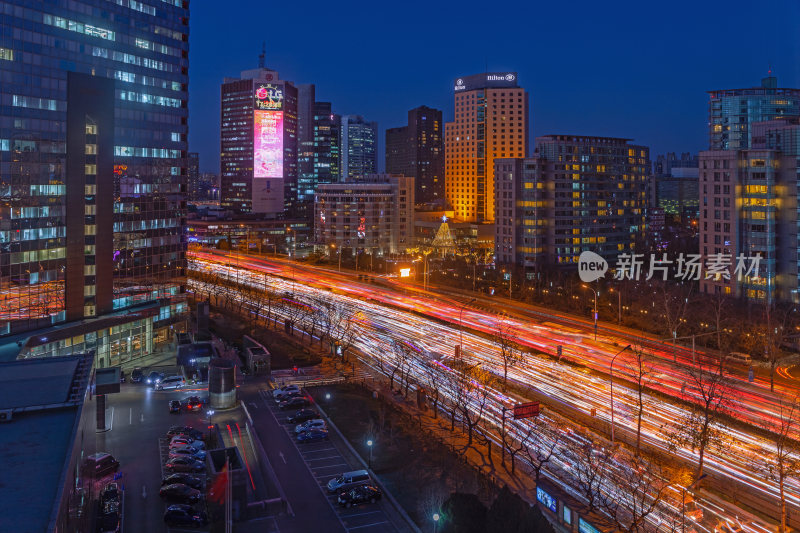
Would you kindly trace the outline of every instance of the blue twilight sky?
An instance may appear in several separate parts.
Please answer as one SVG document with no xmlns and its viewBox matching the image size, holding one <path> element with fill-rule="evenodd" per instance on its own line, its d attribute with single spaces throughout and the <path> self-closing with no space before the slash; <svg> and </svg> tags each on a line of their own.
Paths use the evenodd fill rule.
<svg viewBox="0 0 800 533">
<path fill-rule="evenodd" d="M 703 150 L 706 146 L 707 90 L 757 86 L 771 64 L 780 87 L 800 87 L 800 0 L 742 0 L 602 1 L 544 2 L 536 0 L 501 2 L 407 0 L 402 2 L 313 0 L 276 2 L 194 0 L 191 4 L 190 71 L 190 150 L 199 152 L 202 172 L 219 172 L 219 86 L 223 78 L 257 66 L 262 41 L 266 41 L 266 65 L 279 71 L 282 79 L 316 84 L 317 101 L 331 101 L 338 114 L 359 114 L 378 122 L 380 130 L 379 165 L 382 170 L 384 129 L 406 124 L 406 111 L 421 104 L 443 109 L 445 121 L 453 119 L 452 83 L 455 78 L 485 71 L 516 71 L 531 97 L 531 136 L 559 133 L 629 137 L 651 147 L 651 154 Z"/>
</svg>

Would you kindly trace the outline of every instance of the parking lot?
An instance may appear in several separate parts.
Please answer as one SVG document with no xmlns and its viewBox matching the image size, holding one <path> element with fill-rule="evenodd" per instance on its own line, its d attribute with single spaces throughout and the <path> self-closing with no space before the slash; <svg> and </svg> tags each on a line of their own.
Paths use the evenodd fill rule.
<svg viewBox="0 0 800 533">
<path fill-rule="evenodd" d="M 266 407 L 295 444 L 306 467 L 317 482 L 318 487 L 327 500 L 345 530 L 359 533 L 398 532 L 387 516 L 383 507 L 390 504 L 383 500 L 373 504 L 368 503 L 348 509 L 340 506 L 337 501 L 338 493 L 330 494 L 326 487 L 327 483 L 338 474 L 363 468 L 348 461 L 338 448 L 344 444 L 339 442 L 332 431 L 328 439 L 310 442 L 297 442 L 295 431 L 296 424 L 288 422 L 289 416 L 295 413 L 297 409 L 280 410 L 270 391 L 262 389 L 259 394 L 264 407 Z"/>
<path fill-rule="evenodd" d="M 108 396 L 108 417 L 110 431 L 97 434 L 97 450 L 111 453 L 120 463 L 121 477 L 119 481 L 124 488 L 124 531 L 170 532 L 201 531 L 205 529 L 167 528 L 163 517 L 167 505 L 159 498 L 162 476 L 162 445 L 167 430 L 174 425 L 187 425 L 205 431 L 208 425 L 205 410 L 190 412 L 183 410 L 175 414 L 169 411 L 169 401 L 181 400 L 194 395 L 207 397 L 207 390 L 201 387 L 189 386 L 177 390 L 157 391 L 143 383 L 122 383 L 120 393 Z"/>
</svg>

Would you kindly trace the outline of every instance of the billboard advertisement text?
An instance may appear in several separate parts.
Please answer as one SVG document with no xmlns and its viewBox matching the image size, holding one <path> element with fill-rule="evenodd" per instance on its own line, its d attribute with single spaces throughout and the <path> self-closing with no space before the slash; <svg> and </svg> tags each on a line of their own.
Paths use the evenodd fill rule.
<svg viewBox="0 0 800 533">
<path fill-rule="evenodd" d="M 268 111 L 254 110 L 254 178 L 283 178 L 283 111 Z"/>
</svg>

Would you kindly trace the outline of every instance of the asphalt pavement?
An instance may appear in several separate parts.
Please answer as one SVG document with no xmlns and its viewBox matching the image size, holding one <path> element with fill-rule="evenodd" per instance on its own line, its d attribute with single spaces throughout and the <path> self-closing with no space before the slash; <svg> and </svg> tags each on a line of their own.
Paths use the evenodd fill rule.
<svg viewBox="0 0 800 533">
<path fill-rule="evenodd" d="M 189 425 L 204 431 L 208 424 L 202 418 L 203 412 L 171 414 L 168 409 L 169 400 L 186 398 L 194 393 L 205 397 L 207 391 L 187 388 L 176 391 L 155 391 L 144 384 L 123 383 L 120 393 L 107 396 L 108 419 L 111 427 L 110 431 L 96 434 L 97 450 L 111 453 L 120 463 L 121 482 L 125 489 L 125 504 L 124 531 L 156 533 L 169 531 L 163 521 L 165 506 L 158 494 L 161 481 L 161 470 L 159 450 L 159 440 L 172 425 Z"/>
</svg>

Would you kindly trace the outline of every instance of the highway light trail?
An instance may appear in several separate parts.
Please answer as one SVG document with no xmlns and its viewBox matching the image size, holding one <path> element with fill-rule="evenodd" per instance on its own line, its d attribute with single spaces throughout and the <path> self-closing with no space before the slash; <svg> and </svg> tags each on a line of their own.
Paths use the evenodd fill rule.
<svg viewBox="0 0 800 533">
<path fill-rule="evenodd" d="M 426 303 L 419 297 L 393 293 L 389 290 L 361 283 L 328 280 L 325 273 L 315 276 L 299 269 L 295 270 L 296 281 L 283 279 L 284 271 L 281 267 L 248 259 L 240 263 L 238 269 L 215 262 L 221 260 L 209 254 L 208 258 L 193 261 L 189 268 L 208 271 L 259 288 L 267 287 L 279 293 L 293 291 L 291 299 L 311 301 L 321 298 L 341 302 L 359 312 L 359 330 L 355 345 L 359 351 L 372 358 L 371 367 L 386 374 L 396 359 L 392 345 L 399 340 L 407 341 L 433 361 L 438 361 L 443 373 L 450 372 L 447 361 L 462 333 L 452 317 L 458 314 L 458 306 L 437 301 Z M 592 372 L 550 359 L 528 355 L 522 364 L 509 369 L 509 379 L 521 384 L 529 385 L 550 398 L 586 413 L 596 408 L 598 419 L 609 420 L 609 380 Z M 765 500 L 777 501 L 777 487 L 755 468 L 767 459 L 769 443 L 752 432 L 730 427 L 723 427 L 729 438 L 729 446 L 707 449 L 706 469 L 716 477 L 734 480 Z M 619 347 L 610 343 L 592 342 L 579 332 L 560 331 L 558 325 L 526 324 L 517 321 L 516 328 L 524 343 L 546 352 L 555 352 L 554 343 L 561 343 L 572 359 L 585 361 L 588 368 L 602 369 L 606 352 Z M 670 449 L 664 433 L 687 414 L 685 408 L 646 394 L 642 433 L 643 442 L 693 463 L 697 461 L 697 454 L 688 448 Z M 483 369 L 502 375 L 502 365 L 496 343 L 471 331 L 496 332 L 497 316 L 469 309 L 464 312 L 464 361 L 470 364 L 480 364 Z M 636 391 L 622 384 L 615 384 L 616 425 L 634 429 Z M 736 507 L 727 503 L 700 501 L 708 516 L 697 528 L 712 530 L 711 516 L 732 517 L 740 513 Z M 510 400 L 494 390 L 482 413 L 486 423 L 499 427 L 501 420 L 501 404 Z M 664 391 L 674 391 L 674 386 L 663 386 L 676 380 L 677 372 L 660 364 L 656 369 Z M 549 469 L 552 475 L 562 478 L 571 471 L 562 452 Z M 787 485 L 790 503 L 797 506 L 800 486 L 793 480 Z M 419 359 L 412 370 L 419 382 L 423 382 L 426 369 Z M 755 522 L 744 526 L 749 531 L 764 531 L 764 525 Z M 602 490 L 611 493 L 617 489 L 611 480 L 606 480 Z M 563 434 L 564 447 L 575 434 Z M 452 401 L 455 393 L 446 389 L 443 394 Z M 660 518 L 667 521 L 671 512 L 667 509 Z M 452 323 L 445 324 L 419 314 Z"/>
</svg>

